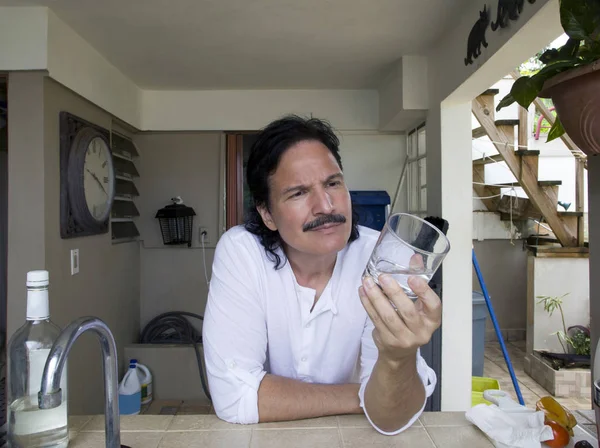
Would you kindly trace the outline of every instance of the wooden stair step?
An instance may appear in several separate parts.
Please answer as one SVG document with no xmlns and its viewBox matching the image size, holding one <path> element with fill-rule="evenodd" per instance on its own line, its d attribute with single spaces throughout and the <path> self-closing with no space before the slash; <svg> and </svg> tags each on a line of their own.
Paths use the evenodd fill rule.
<svg viewBox="0 0 600 448">
<path fill-rule="evenodd" d="M 500 120 L 496 120 L 495 123 L 496 126 L 510 126 L 512 127 L 520 125 L 520 120 L 516 119 L 502 119 Z M 487 135 L 484 128 L 480 126 L 472 130 L 472 138 L 477 139 L 483 137 Z M 539 151 L 537 151 L 537 152 L 539 156 Z"/>
<path fill-rule="evenodd" d="M 512 214 L 513 220 L 539 219 L 542 218 L 541 212 L 534 206 L 528 198 L 521 198 L 523 197 L 516 198 L 512 197 Z M 510 195 L 504 195 L 498 203 L 496 209 L 501 215 L 501 220 L 510 220 L 511 200 Z"/>
<path fill-rule="evenodd" d="M 517 126 L 520 124 L 520 120 L 516 119 L 502 119 L 498 120 L 495 120 L 496 127 L 497 126 Z"/>
<path fill-rule="evenodd" d="M 515 221 L 527 221 L 528 219 L 532 219 L 531 217 L 525 216 L 518 216 L 514 214 L 513 213 L 512 219 L 513 223 Z M 500 213 L 500 217 L 501 221 L 510 221 L 511 219 L 510 214 L 508 213 Z M 540 218 L 532 218 L 534 219 L 538 219 Z"/>
<path fill-rule="evenodd" d="M 486 156 L 485 158 L 475 159 L 473 161 L 473 165 L 485 165 L 491 163 L 498 162 L 502 162 L 505 160 L 501 154 L 497 154 L 492 156 Z M 540 150 L 518 150 L 514 152 L 517 156 L 524 157 L 528 157 L 539 156 Z"/>
<path fill-rule="evenodd" d="M 570 216 L 579 217 L 583 217 L 584 213 L 580 211 L 559 211 L 557 215 L 565 217 Z"/>
<path fill-rule="evenodd" d="M 558 180 L 544 180 L 542 181 L 538 181 L 538 185 L 541 187 L 548 186 L 558 186 L 562 185 L 562 181 Z"/>
<path fill-rule="evenodd" d="M 538 181 L 538 185 L 541 187 L 549 187 L 558 186 L 562 185 L 562 181 L 558 180 L 545 180 L 543 181 Z M 520 186 L 520 182 L 506 182 L 508 183 L 495 184 L 491 184 L 491 185 L 500 187 L 505 188 L 516 187 Z"/>
<path fill-rule="evenodd" d="M 532 208 L 529 199 L 525 198 L 515 197 L 511 195 L 503 195 L 497 205 L 496 211 L 509 215 L 510 215 L 512 207 L 512 211 L 513 217 L 521 217 L 526 218 L 530 217 L 531 213 L 529 213 Z"/>
<path fill-rule="evenodd" d="M 539 156 L 540 152 L 539 150 L 524 150 L 520 149 L 515 151 L 515 154 L 518 156 L 524 157 L 525 156 Z"/>
<path fill-rule="evenodd" d="M 473 165 L 485 165 L 491 163 L 499 162 L 503 162 L 504 160 L 502 156 L 503 155 L 497 154 L 496 155 L 490 156 L 486 156 L 485 158 L 475 159 L 473 161 Z"/>
<path fill-rule="evenodd" d="M 559 186 L 563 182 L 553 181 L 538 181 L 538 165 L 539 157 L 520 157 L 515 154 L 514 147 L 516 137 L 515 126 L 519 129 L 518 141 L 522 143 L 527 126 L 526 121 L 514 120 L 495 120 L 494 96 L 488 95 L 479 95 L 472 102 L 472 112 L 476 119 L 483 128 L 493 143 L 498 153 L 502 154 L 508 168 L 520 182 L 501 184 L 500 187 L 509 188 L 515 186 L 520 186 L 528 196 L 532 206 L 544 216 L 545 220 L 563 246 L 570 247 L 577 247 L 581 224 L 581 219 L 577 217 L 560 217 L 557 213 L 558 194 Z M 483 171 L 485 165 L 473 165 L 473 172 Z M 476 182 L 485 182 L 484 173 L 478 174 L 480 180 L 472 179 Z M 573 221 L 578 221 L 579 225 L 573 231 Z M 491 188 L 484 185 L 482 190 Z M 488 210 L 495 210 L 489 206 Z M 519 115 L 524 118 L 524 113 Z M 514 208 L 509 206 L 509 211 Z"/>
<path fill-rule="evenodd" d="M 486 135 L 485 131 L 483 127 L 479 127 L 472 130 L 472 138 L 477 139 L 485 136 Z"/>
<path fill-rule="evenodd" d="M 527 245 L 528 249 L 537 257 L 542 258 L 589 258 L 589 247 L 563 247 L 551 245 L 540 245 L 542 246 Z"/>
<path fill-rule="evenodd" d="M 499 94 L 500 90 L 499 89 L 495 89 L 491 88 L 486 90 L 480 95 L 489 95 L 493 96 Z"/>
<path fill-rule="evenodd" d="M 538 246 L 552 244 L 560 244 L 560 242 L 555 236 L 547 235 L 531 235 L 526 239 L 526 243 L 531 246 Z"/>
</svg>

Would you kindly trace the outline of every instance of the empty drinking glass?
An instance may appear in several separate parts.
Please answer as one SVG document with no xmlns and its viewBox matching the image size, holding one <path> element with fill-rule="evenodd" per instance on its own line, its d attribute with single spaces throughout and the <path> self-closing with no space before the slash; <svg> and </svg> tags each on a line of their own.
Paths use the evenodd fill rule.
<svg viewBox="0 0 600 448">
<path fill-rule="evenodd" d="M 370 275 L 377 284 L 380 274 L 389 274 L 393 276 L 403 289 L 407 296 L 413 300 L 417 297 L 408 285 L 408 278 L 412 276 L 422 277 L 429 282 L 450 249 L 449 241 L 439 229 L 427 221 L 413 215 L 402 213 L 392 215 L 388 218 L 372 253 L 363 276 Z"/>
</svg>

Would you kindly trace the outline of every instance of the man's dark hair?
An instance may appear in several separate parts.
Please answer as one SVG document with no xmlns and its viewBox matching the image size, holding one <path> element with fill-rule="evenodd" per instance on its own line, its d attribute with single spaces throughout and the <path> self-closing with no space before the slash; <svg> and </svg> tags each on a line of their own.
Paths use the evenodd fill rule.
<svg viewBox="0 0 600 448">
<path fill-rule="evenodd" d="M 304 141 L 317 141 L 326 146 L 334 157 L 341 169 L 343 169 L 339 150 L 339 140 L 328 122 L 314 118 L 307 119 L 294 115 L 288 115 L 273 122 L 261 130 L 251 148 L 250 155 L 247 163 L 246 178 L 253 201 L 253 205 L 248 211 L 245 218 L 245 228 L 258 237 L 265 250 L 267 257 L 275 263 L 275 269 L 280 269 L 284 264 L 276 251 L 282 244 L 282 240 L 278 231 L 272 231 L 264 223 L 256 207 L 264 206 L 270 211 L 269 177 L 275 172 L 284 153 L 297 143 Z M 352 229 L 349 242 L 356 240 L 359 236 L 358 227 L 358 215 L 352 210 Z"/>
</svg>

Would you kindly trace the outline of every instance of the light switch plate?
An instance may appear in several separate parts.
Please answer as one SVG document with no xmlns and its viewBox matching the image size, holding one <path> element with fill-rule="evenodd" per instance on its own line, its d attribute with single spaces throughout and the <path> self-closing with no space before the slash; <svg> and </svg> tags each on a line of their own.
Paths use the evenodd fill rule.
<svg viewBox="0 0 600 448">
<path fill-rule="evenodd" d="M 71 262 L 71 275 L 75 275 L 75 274 L 79 273 L 79 250 L 77 249 L 72 249 L 70 252 L 71 258 L 70 256 Z"/>
</svg>

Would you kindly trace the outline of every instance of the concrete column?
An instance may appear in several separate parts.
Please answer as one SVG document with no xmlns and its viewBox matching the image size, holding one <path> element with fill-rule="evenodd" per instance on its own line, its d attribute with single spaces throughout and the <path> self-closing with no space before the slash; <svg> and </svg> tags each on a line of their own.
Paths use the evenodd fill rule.
<svg viewBox="0 0 600 448">
<path fill-rule="evenodd" d="M 432 215 L 440 216 L 449 222 L 448 238 L 452 247 L 443 264 L 443 292 L 441 407 L 443 411 L 461 411 L 470 408 L 472 356 L 472 275 L 471 253 L 472 243 L 472 199 L 471 140 L 471 103 L 447 104 L 443 103 L 430 109 L 427 121 L 427 150 L 428 212 Z"/>
</svg>

